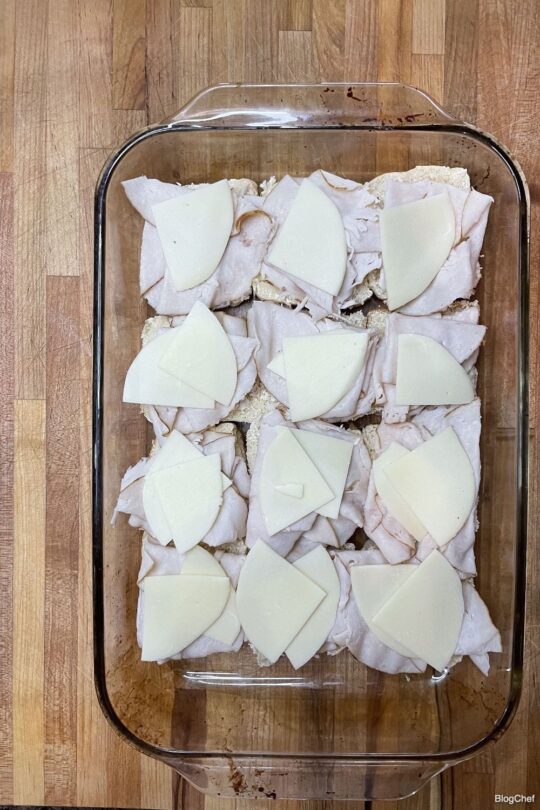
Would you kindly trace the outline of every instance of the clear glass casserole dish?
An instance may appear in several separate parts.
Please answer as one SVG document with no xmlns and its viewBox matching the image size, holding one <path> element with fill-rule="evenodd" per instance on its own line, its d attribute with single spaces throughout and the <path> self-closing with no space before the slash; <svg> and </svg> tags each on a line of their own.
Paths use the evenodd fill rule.
<svg viewBox="0 0 540 810">
<path fill-rule="evenodd" d="M 93 496 L 95 676 L 100 703 L 115 728 L 138 749 L 171 765 L 198 788 L 220 796 L 339 799 L 399 798 L 414 792 L 438 772 L 473 755 L 503 732 L 516 710 L 522 680 L 527 494 L 528 192 L 522 173 L 506 151 L 491 137 L 450 117 L 422 92 L 397 84 L 270 85 L 223 85 L 202 92 L 172 120 L 146 129 L 131 138 L 107 163 L 97 185 L 95 220 L 94 456 Z M 362 182 L 385 171 L 404 171 L 420 163 L 466 167 L 475 188 L 494 197 L 483 252 L 483 278 L 476 293 L 489 334 L 479 362 L 479 394 L 482 400 L 482 478 L 476 551 L 478 568 L 477 587 L 502 635 L 503 653 L 493 656 L 490 676 L 484 677 L 467 659 L 444 675 L 386 675 L 363 666 L 350 655 L 320 656 L 296 673 L 285 658 L 268 668 L 258 668 L 250 650 L 163 665 L 141 662 L 134 631 L 141 538 L 123 519 L 113 528 L 110 521 L 123 471 L 147 451 L 151 429 L 135 407 L 122 404 L 124 374 L 138 349 L 142 326 L 150 311 L 138 292 L 139 248 L 142 223 L 123 192 L 120 181 L 142 174 L 167 181 L 198 182 L 245 176 L 259 181 L 273 174 L 307 175 L 320 167 Z"/>
</svg>

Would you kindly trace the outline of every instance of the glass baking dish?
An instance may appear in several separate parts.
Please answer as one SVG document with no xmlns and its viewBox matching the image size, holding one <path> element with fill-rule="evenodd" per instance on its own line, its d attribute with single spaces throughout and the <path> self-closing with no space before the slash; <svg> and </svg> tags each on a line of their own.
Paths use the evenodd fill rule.
<svg viewBox="0 0 540 810">
<path fill-rule="evenodd" d="M 522 681 L 527 490 L 528 192 L 521 170 L 501 145 L 478 129 L 454 120 L 422 92 L 399 84 L 223 85 L 203 91 L 171 120 L 141 131 L 121 147 L 106 164 L 97 186 L 95 228 L 94 453 L 94 584 L 95 676 L 100 703 L 113 725 L 132 745 L 172 766 L 199 789 L 221 796 L 338 799 L 399 798 L 414 792 L 438 772 L 473 755 L 503 732 L 517 707 Z M 113 529 L 110 522 L 122 473 L 148 450 L 151 429 L 135 407 L 121 403 L 124 374 L 138 349 L 142 324 L 151 313 L 139 296 L 138 275 L 142 222 L 124 195 L 120 181 L 142 174 L 166 181 L 199 182 L 244 176 L 259 181 L 273 174 L 307 175 L 319 167 L 362 182 L 382 172 L 435 163 L 466 167 L 476 188 L 495 197 L 484 244 L 483 279 L 477 292 L 488 337 L 479 362 L 479 388 L 483 412 L 482 453 L 483 469 L 477 542 L 478 588 L 502 634 L 503 653 L 492 657 L 491 673 L 485 678 L 467 659 L 444 675 L 388 675 L 366 668 L 347 653 L 313 660 L 297 673 L 283 658 L 270 668 L 258 668 L 251 651 L 159 666 L 141 662 L 134 632 L 141 535 L 121 519 Z"/>
</svg>

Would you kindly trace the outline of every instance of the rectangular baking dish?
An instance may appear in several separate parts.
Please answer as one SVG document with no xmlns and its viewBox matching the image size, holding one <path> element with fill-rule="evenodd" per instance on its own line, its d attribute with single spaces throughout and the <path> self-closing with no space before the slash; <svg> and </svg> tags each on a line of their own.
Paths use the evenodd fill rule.
<svg viewBox="0 0 540 810">
<path fill-rule="evenodd" d="M 522 680 L 527 491 L 528 193 L 520 168 L 491 136 L 451 118 L 423 93 L 399 84 L 321 85 L 222 85 L 202 92 L 172 120 L 137 133 L 110 158 L 97 184 L 95 222 L 94 452 L 93 495 L 95 677 L 100 704 L 117 730 L 138 749 L 171 765 L 200 789 L 220 796 L 339 799 L 399 798 L 412 793 L 439 771 L 473 755 L 503 732 L 516 709 Z M 151 312 L 139 296 L 138 275 L 142 223 L 122 191 L 121 181 L 142 174 L 166 181 L 199 182 L 245 176 L 259 181 L 273 174 L 307 175 L 319 167 L 362 182 L 385 171 L 403 171 L 421 163 L 466 167 L 476 188 L 495 197 L 484 244 L 483 279 L 477 292 L 488 337 L 479 362 L 479 391 L 483 407 L 482 456 L 483 467 L 476 552 L 479 571 L 477 585 L 502 635 L 503 653 L 492 657 L 491 673 L 485 678 L 467 659 L 444 675 L 388 675 L 368 669 L 347 653 L 313 660 L 296 673 L 285 659 L 268 668 L 257 668 L 252 651 L 157 666 L 141 662 L 134 632 L 141 534 L 121 519 L 113 529 L 110 522 L 122 473 L 149 449 L 149 426 L 135 408 L 121 403 L 124 374 L 138 349 L 142 325 Z"/>
</svg>

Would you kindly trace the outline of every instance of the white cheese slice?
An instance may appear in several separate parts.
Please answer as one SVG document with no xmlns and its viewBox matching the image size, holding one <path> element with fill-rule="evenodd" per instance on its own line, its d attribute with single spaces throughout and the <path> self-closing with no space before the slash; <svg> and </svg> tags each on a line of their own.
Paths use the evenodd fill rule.
<svg viewBox="0 0 540 810">
<path fill-rule="evenodd" d="M 240 630 L 240 624 L 236 609 L 235 591 L 229 581 L 229 598 L 219 618 L 203 633 L 215 640 L 229 645 L 233 643 Z M 217 559 L 198 544 L 187 552 L 181 570 L 181 575 L 194 575 L 217 576 L 230 580 Z"/>
<path fill-rule="evenodd" d="M 323 590 L 326 595 L 285 651 L 288 658 L 295 669 L 300 668 L 316 654 L 324 643 L 334 625 L 340 596 L 340 587 L 339 578 L 332 560 L 323 546 L 318 546 L 293 564 L 296 569 L 300 571 Z"/>
<path fill-rule="evenodd" d="M 145 476 L 143 484 L 142 497 L 144 513 L 151 535 L 163 545 L 166 545 L 173 540 L 173 535 L 152 476 Z"/>
<path fill-rule="evenodd" d="M 222 180 L 152 206 L 152 210 L 172 283 L 177 291 L 190 289 L 206 281 L 214 272 L 219 265 L 232 231 L 234 220 L 234 209 L 231 191 L 226 180 Z"/>
<path fill-rule="evenodd" d="M 345 231 L 340 213 L 334 203 L 316 185 L 306 178 L 301 184 L 285 221 L 279 230 L 272 244 L 268 258 L 269 263 L 331 295 L 337 295 L 341 288 L 346 270 L 347 248 Z"/>
<path fill-rule="evenodd" d="M 182 326 L 166 330 L 144 346 L 133 361 L 126 375 L 123 394 L 123 402 L 169 407 L 176 407 L 213 408 L 215 404 L 214 399 L 194 389 L 190 386 L 162 370 L 159 365 L 163 355 L 171 346 Z"/>
<path fill-rule="evenodd" d="M 199 300 L 194 305 L 186 319 L 175 332 L 175 338 L 162 356 L 159 365 L 161 370 L 224 405 L 228 405 L 233 397 L 237 382 L 237 363 L 233 348 L 227 334 L 214 314 Z"/>
<path fill-rule="evenodd" d="M 443 546 L 451 540 L 467 521 L 475 500 L 475 483 L 473 470 L 469 458 L 452 427 L 426 441 L 407 455 L 383 468 L 391 484 L 408 504 L 431 536 L 439 546 Z"/>
<path fill-rule="evenodd" d="M 319 471 L 334 494 L 334 498 L 326 504 L 316 509 L 318 514 L 334 519 L 338 517 L 354 446 L 352 442 L 312 432 L 308 430 L 293 429 L 292 432 Z"/>
<path fill-rule="evenodd" d="M 414 656 L 428 663 L 435 669 L 441 671 L 447 666 L 456 648 L 463 620 L 464 608 L 461 581 L 456 571 L 440 552 L 434 550 L 419 566 L 415 566 L 415 571 L 394 593 L 373 617 L 373 624 L 412 652 Z"/>
<path fill-rule="evenodd" d="M 222 483 L 219 456 L 214 454 L 183 463 L 176 466 L 155 472 L 145 481 L 143 496 L 150 485 L 150 498 L 157 496 L 177 550 L 181 552 L 187 551 L 203 539 L 217 518 L 222 501 Z M 149 520 L 153 535 L 154 527 Z"/>
<path fill-rule="evenodd" d="M 390 515 L 394 518 L 418 541 L 422 540 L 428 532 L 409 505 L 392 485 L 385 471 L 386 466 L 408 455 L 410 451 L 396 442 L 392 442 L 389 446 L 373 463 L 373 471 L 375 487 L 379 496 Z"/>
<path fill-rule="evenodd" d="M 264 541 L 258 541 L 249 552 L 240 574 L 236 599 L 239 618 L 247 638 L 260 653 L 273 664 L 287 648 L 326 595 L 324 591 L 296 568 L 275 552 Z"/>
<path fill-rule="evenodd" d="M 331 410 L 353 386 L 363 367 L 368 343 L 368 332 L 359 332 L 344 330 L 336 330 L 315 335 L 283 338 L 283 347 L 290 415 L 293 421 L 299 421 L 320 416 Z"/>
<path fill-rule="evenodd" d="M 286 375 L 283 352 L 278 352 L 271 362 L 267 364 L 267 368 L 279 376 L 285 379 Z"/>
<path fill-rule="evenodd" d="M 401 334 L 398 338 L 396 394 L 396 404 L 413 406 L 466 404 L 471 402 L 474 397 L 474 389 L 470 378 L 462 366 L 445 347 L 432 338 L 414 334 Z"/>
<path fill-rule="evenodd" d="M 149 576 L 145 578 L 142 661 L 156 661 L 168 658 L 178 653 L 206 631 L 222 613 L 228 599 L 230 586 L 228 578 L 214 576 L 186 575 Z"/>
<path fill-rule="evenodd" d="M 388 306 L 390 310 L 395 310 L 419 296 L 431 283 L 448 257 L 455 238 L 455 214 L 448 194 L 445 190 L 442 194 L 397 206 L 383 209 L 380 213 L 380 228 L 383 265 L 388 297 Z"/>
<path fill-rule="evenodd" d="M 227 645 L 232 645 L 241 629 L 236 603 L 236 593 L 231 584 L 229 598 L 221 615 L 214 624 L 205 631 L 205 635 L 215 640 Z"/>
<path fill-rule="evenodd" d="M 406 657 L 414 657 L 412 651 L 398 642 L 374 624 L 373 618 L 392 595 L 414 572 L 416 566 L 403 564 L 394 565 L 382 564 L 380 565 L 353 565 L 350 570 L 351 580 L 351 586 L 358 610 L 371 631 L 387 646 Z"/>
<path fill-rule="evenodd" d="M 291 483 L 279 484 L 274 486 L 277 492 L 281 493 L 290 497 L 298 498 L 302 498 L 304 493 L 304 488 L 303 484 L 299 483 Z"/>
<path fill-rule="evenodd" d="M 198 544 L 191 549 L 185 553 L 185 555 L 181 570 L 181 575 L 193 575 L 216 576 L 229 578 L 217 559 L 209 552 Z"/>
<path fill-rule="evenodd" d="M 276 430 L 276 435 L 270 444 L 263 459 L 260 482 L 260 497 L 261 507 L 268 532 L 273 535 L 332 500 L 334 494 L 316 467 L 290 430 L 286 428 Z M 303 484 L 303 492 L 301 497 L 292 497 L 275 488 L 292 481 Z"/>
<path fill-rule="evenodd" d="M 162 446 L 151 456 L 146 475 L 166 468 L 175 466 L 186 461 L 190 461 L 204 456 L 201 449 L 195 445 L 184 435 L 174 429 L 165 440 Z M 222 473 L 223 491 L 233 484 L 227 476 Z"/>
</svg>

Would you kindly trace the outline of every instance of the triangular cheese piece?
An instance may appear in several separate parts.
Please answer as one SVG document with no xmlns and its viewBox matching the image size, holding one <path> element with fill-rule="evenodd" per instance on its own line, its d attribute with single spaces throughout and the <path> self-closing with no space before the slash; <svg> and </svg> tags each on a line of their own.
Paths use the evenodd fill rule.
<svg viewBox="0 0 540 810">
<path fill-rule="evenodd" d="M 214 314 L 199 300 L 194 305 L 186 319 L 175 332 L 175 337 L 159 362 L 160 369 L 223 405 L 229 405 L 235 391 L 237 382 L 237 365 L 235 353 L 227 334 Z"/>
<path fill-rule="evenodd" d="M 176 430 L 172 430 L 159 449 L 151 456 L 146 475 L 164 469 L 175 466 L 186 461 L 191 461 L 195 459 L 200 458 L 204 455 L 201 449 L 191 442 L 187 437 Z M 224 491 L 233 483 L 227 476 L 222 473 L 223 489 Z"/>
<path fill-rule="evenodd" d="M 326 504 L 316 509 L 318 514 L 334 519 L 338 517 L 346 482 L 354 445 L 348 441 L 306 430 L 294 429 L 293 434 L 315 465 L 334 494 L 334 498 Z"/>
<path fill-rule="evenodd" d="M 287 648 L 326 595 L 324 591 L 296 568 L 275 552 L 264 541 L 258 541 L 249 552 L 240 574 L 237 590 L 237 608 L 241 624 L 248 639 L 265 658 L 274 663 Z"/>
<path fill-rule="evenodd" d="M 293 421 L 300 421 L 320 416 L 331 410 L 353 386 L 363 367 L 368 343 L 368 331 L 360 332 L 345 330 L 335 330 L 315 335 L 283 338 L 283 347 L 290 415 Z"/>
<path fill-rule="evenodd" d="M 415 540 L 420 541 L 426 536 L 428 532 L 411 508 L 390 482 L 385 472 L 385 467 L 408 455 L 410 451 L 396 442 L 392 442 L 386 450 L 372 464 L 375 486 L 378 495 L 391 516 L 397 520 Z"/>
<path fill-rule="evenodd" d="M 285 221 L 279 230 L 272 244 L 268 257 L 269 263 L 321 290 L 335 296 L 340 292 L 345 273 L 347 258 L 347 248 L 345 231 L 340 213 L 334 203 L 313 183 L 308 179 L 304 179 L 301 184 Z"/>
<path fill-rule="evenodd" d="M 469 376 L 461 365 L 444 346 L 432 338 L 415 334 L 401 334 L 398 338 L 396 395 L 396 404 L 414 406 L 468 404 L 474 397 L 474 389 Z"/>
<path fill-rule="evenodd" d="M 290 429 L 280 428 L 266 451 L 263 461 L 260 480 L 260 499 L 262 512 L 268 532 L 272 535 L 289 526 L 333 499 L 334 494 Z M 275 488 L 291 482 L 303 484 L 302 497 L 293 497 Z"/>
<path fill-rule="evenodd" d="M 222 180 L 216 183 L 210 184 L 152 206 L 152 211 L 165 257 L 171 281 L 177 291 L 188 290 L 206 281 L 218 267 L 232 232 L 234 221 L 234 210 L 232 196 L 227 180 Z"/>
<path fill-rule="evenodd" d="M 241 629 L 241 626 L 236 604 L 236 592 L 231 585 L 230 590 L 229 598 L 222 613 L 215 623 L 205 631 L 205 635 L 217 641 L 227 645 L 232 645 Z"/>
<path fill-rule="evenodd" d="M 464 607 L 461 581 L 456 571 L 443 555 L 435 550 L 418 566 L 414 566 L 415 570 L 373 617 L 373 624 L 396 642 L 412 652 L 415 657 L 425 661 L 438 671 L 442 671 L 448 664 L 457 646 L 464 614 Z"/>
<path fill-rule="evenodd" d="M 267 364 L 267 368 L 279 376 L 285 379 L 286 375 L 283 352 L 282 351 L 277 353 L 270 363 Z"/>
<path fill-rule="evenodd" d="M 350 570 L 352 590 L 358 610 L 371 631 L 378 637 L 381 642 L 405 657 L 414 657 L 412 651 L 398 642 L 374 624 L 373 618 L 394 593 L 398 590 L 415 570 L 415 566 L 408 564 L 402 564 L 394 565 L 382 564 L 380 565 L 353 565 Z"/>
<path fill-rule="evenodd" d="M 127 373 L 124 386 L 123 397 L 124 402 L 167 407 L 187 407 L 211 409 L 215 404 L 214 399 L 194 389 L 190 386 L 162 370 L 159 365 L 164 354 L 171 347 L 181 327 L 175 327 L 167 330 L 150 341 L 143 347 L 132 363 Z"/>
<path fill-rule="evenodd" d="M 474 505 L 476 488 L 473 469 L 469 458 L 452 427 L 450 427 L 425 442 L 405 456 L 385 466 L 384 471 L 392 486 L 407 503 L 438 545 L 445 545 L 454 537 L 466 522 Z"/>
<path fill-rule="evenodd" d="M 380 225 L 383 267 L 390 310 L 395 310 L 418 297 L 431 283 L 448 257 L 453 245 L 455 236 L 455 214 L 448 194 L 445 190 L 442 194 L 384 209 L 380 213 Z"/>
<path fill-rule="evenodd" d="M 240 630 L 240 625 L 236 609 L 235 591 L 229 581 L 230 586 L 229 597 L 222 613 L 212 625 L 203 634 L 222 643 L 229 645 L 233 643 Z M 217 559 L 198 544 L 186 553 L 180 575 L 194 575 L 217 576 L 228 580 L 228 576 Z"/>
<path fill-rule="evenodd" d="M 222 613 L 229 597 L 230 584 L 228 578 L 214 576 L 186 575 L 146 576 L 144 583 L 144 599 L 142 661 L 157 661 L 169 658 L 177 654 L 207 630 Z"/>
<path fill-rule="evenodd" d="M 222 483 L 220 467 L 220 459 L 218 455 L 209 455 L 155 472 L 145 479 L 143 491 L 143 503 L 152 534 L 161 542 L 164 542 L 158 534 L 150 516 L 154 507 L 153 501 L 157 500 L 170 531 L 171 538 L 180 552 L 187 551 L 203 539 L 216 520 L 222 501 Z M 148 510 L 149 502 L 153 506 Z"/>
<path fill-rule="evenodd" d="M 285 651 L 294 668 L 298 669 L 310 660 L 319 650 L 324 643 L 334 624 L 340 596 L 340 582 L 334 565 L 324 546 L 318 546 L 311 551 L 293 563 L 294 567 L 322 589 L 326 595 Z"/>
</svg>

